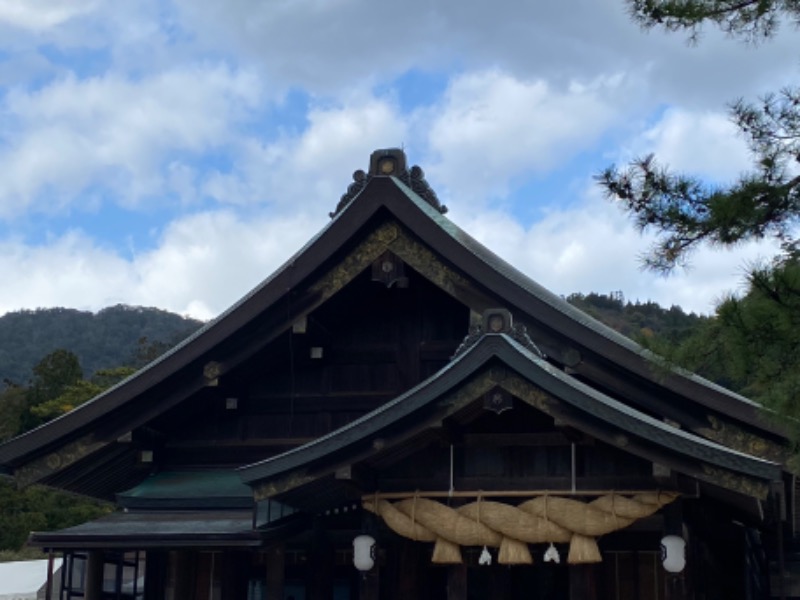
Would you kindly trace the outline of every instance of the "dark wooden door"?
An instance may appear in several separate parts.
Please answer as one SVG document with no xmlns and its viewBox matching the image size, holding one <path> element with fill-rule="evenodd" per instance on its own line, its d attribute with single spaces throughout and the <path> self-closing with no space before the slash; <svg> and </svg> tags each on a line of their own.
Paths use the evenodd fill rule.
<svg viewBox="0 0 800 600">
<path fill-rule="evenodd" d="M 467 600 L 570 600 L 569 590 L 570 586 L 569 570 L 567 565 L 542 564 L 526 566 L 510 566 L 497 565 L 469 568 L 467 580 Z"/>
</svg>

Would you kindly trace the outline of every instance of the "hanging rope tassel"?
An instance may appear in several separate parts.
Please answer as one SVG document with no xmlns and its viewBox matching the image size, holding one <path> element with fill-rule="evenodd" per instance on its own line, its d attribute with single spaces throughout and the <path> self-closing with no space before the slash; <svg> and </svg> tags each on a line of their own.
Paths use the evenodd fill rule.
<svg viewBox="0 0 800 600">
<path fill-rule="evenodd" d="M 492 557 L 486 545 L 484 545 L 482 551 L 478 560 L 479 565 L 491 565 Z M 479 525 L 481 522 L 481 502 L 482 498 L 479 494 L 477 501 L 477 521 Z"/>
<path fill-rule="evenodd" d="M 421 541 L 436 541 L 433 561 L 442 564 L 453 564 L 462 562 L 460 546 L 483 546 L 489 554 L 488 547 L 499 547 L 497 561 L 501 564 L 531 564 L 533 561 L 527 543 L 571 543 L 567 562 L 574 564 L 600 562 L 602 558 L 595 538 L 627 526 L 639 519 L 650 515 L 676 498 L 678 494 L 646 492 L 629 497 L 609 494 L 587 503 L 569 498 L 542 496 L 526 501 L 516 507 L 498 502 L 486 502 L 482 499 L 455 509 L 416 494 L 411 498 L 393 503 L 368 496 L 363 501 L 364 508 L 381 516 L 389 527 L 402 536 Z M 555 556 L 548 547 L 547 556 Z"/>
</svg>

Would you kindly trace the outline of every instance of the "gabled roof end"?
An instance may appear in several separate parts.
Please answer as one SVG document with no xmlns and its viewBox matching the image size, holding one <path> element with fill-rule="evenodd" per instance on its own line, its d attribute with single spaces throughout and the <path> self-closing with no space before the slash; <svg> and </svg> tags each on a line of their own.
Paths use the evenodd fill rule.
<svg viewBox="0 0 800 600">
<path fill-rule="evenodd" d="M 447 213 L 447 207 L 441 204 L 436 194 L 427 182 L 422 168 L 416 165 L 409 170 L 407 166 L 407 160 L 404 150 L 397 148 L 375 150 L 370 157 L 370 164 L 368 173 L 359 169 L 352 174 L 354 182 L 348 186 L 347 192 L 340 199 L 335 210 L 328 215 L 332 218 L 339 214 L 366 186 L 369 180 L 375 177 L 396 177 L 442 214 Z"/>
</svg>

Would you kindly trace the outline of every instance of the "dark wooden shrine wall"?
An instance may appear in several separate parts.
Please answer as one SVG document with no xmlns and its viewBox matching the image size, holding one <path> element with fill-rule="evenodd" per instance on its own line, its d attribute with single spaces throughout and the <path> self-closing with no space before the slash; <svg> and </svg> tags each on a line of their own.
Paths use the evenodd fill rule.
<svg viewBox="0 0 800 600">
<path fill-rule="evenodd" d="M 657 487 L 651 462 L 584 435 L 573 443 L 571 433 L 554 424 L 553 419 L 530 406 L 517 402 L 516 408 L 498 415 L 488 410 L 457 432 L 449 430 L 445 439 L 431 436 L 427 444 L 404 451 L 399 448 L 374 454 L 365 464 L 377 475 L 376 487 L 385 493 L 420 490 L 448 491 L 451 479 L 455 489 L 464 491 L 495 490 L 571 489 L 574 468 L 574 484 L 581 489 L 633 489 Z"/>
<path fill-rule="evenodd" d="M 408 287 L 388 286 L 372 280 L 370 271 L 364 272 L 327 302 L 309 314 L 297 331 L 286 331 L 218 383 L 190 400 L 194 409 L 190 417 L 180 407 L 153 424 L 168 440 L 165 457 L 176 464 L 241 463 L 264 458 L 343 426 L 415 385 L 446 365 L 469 330 L 469 309 L 408 268 Z"/>
</svg>

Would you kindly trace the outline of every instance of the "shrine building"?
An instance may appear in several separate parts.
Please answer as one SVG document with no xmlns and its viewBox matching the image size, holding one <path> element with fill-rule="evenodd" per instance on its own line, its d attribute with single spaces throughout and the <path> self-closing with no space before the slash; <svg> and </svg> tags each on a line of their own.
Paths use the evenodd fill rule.
<svg viewBox="0 0 800 600">
<path fill-rule="evenodd" d="M 509 265 L 452 223 L 419 166 L 410 167 L 402 150 L 374 151 L 367 171 L 357 171 L 324 228 L 280 268 L 218 318 L 131 377 L 69 413 L 0 446 L 0 472 L 24 486 L 36 483 L 113 503 L 117 510 L 99 519 L 60 531 L 32 532 L 29 542 L 65 565 L 50 576 L 48 600 L 536 600 L 753 600 L 800 597 L 790 573 L 796 533 L 796 485 L 787 463 L 791 449 L 784 426 L 755 403 L 691 373 L 672 368 L 639 345 L 589 317 Z"/>
</svg>

